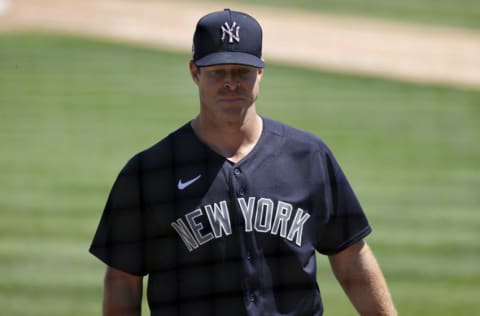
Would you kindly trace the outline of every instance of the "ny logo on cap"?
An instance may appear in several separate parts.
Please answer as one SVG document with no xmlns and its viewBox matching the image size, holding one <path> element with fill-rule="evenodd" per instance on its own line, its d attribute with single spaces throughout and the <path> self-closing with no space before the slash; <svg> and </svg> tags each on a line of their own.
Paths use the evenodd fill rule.
<svg viewBox="0 0 480 316">
<path fill-rule="evenodd" d="M 225 41 L 227 33 L 229 37 L 228 43 L 233 43 L 235 39 L 236 43 L 240 42 L 240 38 L 239 34 L 240 26 L 235 22 L 234 21 L 232 27 L 230 27 L 228 22 L 225 22 L 222 26 L 221 28 L 222 32 L 222 36 L 221 41 Z"/>
</svg>

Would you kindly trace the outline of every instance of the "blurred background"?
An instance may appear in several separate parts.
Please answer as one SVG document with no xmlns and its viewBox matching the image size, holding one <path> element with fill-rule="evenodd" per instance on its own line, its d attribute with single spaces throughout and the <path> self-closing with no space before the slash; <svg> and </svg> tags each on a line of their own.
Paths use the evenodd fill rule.
<svg viewBox="0 0 480 316">
<path fill-rule="evenodd" d="M 226 7 L 244 10 L 264 22 L 266 70 L 257 106 L 261 114 L 317 134 L 330 146 L 351 182 L 375 230 L 367 239 L 381 264 L 401 315 L 476 315 L 480 313 L 480 211 L 480 64 L 480 2 L 475 0 L 401 1 L 374 0 L 308 1 L 267 0 L 234 2 L 204 1 L 167 3 L 159 0 L 44 0 L 0 0 L 0 310 L 2 315 L 100 315 L 104 265 L 87 252 L 110 189 L 120 169 L 133 154 L 153 144 L 195 116 L 198 110 L 197 92 L 187 68 L 194 25 L 203 14 Z M 332 274 L 326 258 L 318 255 L 318 276 L 327 315 L 356 315 Z"/>
</svg>

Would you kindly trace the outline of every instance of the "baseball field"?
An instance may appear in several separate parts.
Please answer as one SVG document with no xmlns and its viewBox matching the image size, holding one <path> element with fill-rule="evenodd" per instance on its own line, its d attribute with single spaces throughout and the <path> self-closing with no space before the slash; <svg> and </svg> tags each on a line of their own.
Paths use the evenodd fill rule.
<svg viewBox="0 0 480 316">
<path fill-rule="evenodd" d="M 187 70 L 188 55 L 76 36 L 10 31 L 0 35 L 0 314 L 43 316 L 100 315 L 104 266 L 87 251 L 111 185 L 120 169 L 130 156 L 161 139 L 169 132 L 189 120 L 197 111 L 197 94 Z M 280 64 L 268 64 L 258 104 L 259 113 L 317 134 L 327 142 L 343 167 L 368 215 L 374 230 L 368 240 L 382 266 L 400 315 L 480 315 L 480 275 L 480 90 L 414 83 L 288 67 Z M 318 256 L 318 276 L 327 315 L 356 315 L 332 276 L 326 258 Z M 465 13 L 465 26 L 478 28 L 478 12 L 457 13 L 456 20 L 460 21 Z M 440 10 L 431 10 L 423 22 L 443 22 Z M 473 1 L 464 0 L 465 6 L 478 9 Z M 373 9 L 377 3 L 368 0 Z"/>
</svg>

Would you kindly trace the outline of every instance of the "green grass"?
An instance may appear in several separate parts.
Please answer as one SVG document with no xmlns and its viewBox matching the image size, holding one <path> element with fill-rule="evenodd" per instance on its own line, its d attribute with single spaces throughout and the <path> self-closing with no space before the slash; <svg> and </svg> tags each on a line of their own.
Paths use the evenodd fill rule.
<svg viewBox="0 0 480 316">
<path fill-rule="evenodd" d="M 457 1 L 447 0 L 405 0 L 401 1 L 387 0 L 301 0 L 294 1 L 285 0 L 243 0 L 242 4 L 248 3 L 258 5 L 310 10 L 343 15 L 356 15 L 370 17 L 375 17 L 384 19 L 425 24 L 448 25 L 456 27 L 480 28 L 480 1 L 474 0 L 461 0 Z M 221 10 L 225 5 L 223 1 L 214 0 L 208 0 L 208 2 L 218 2 Z M 235 9 L 233 4 L 231 9 Z"/>
<path fill-rule="evenodd" d="M 76 38 L 54 36 L 9 34 L 0 36 L 0 258 L 0 304 L 3 315 L 98 315 L 100 310 L 104 266 L 87 252 L 109 189 L 120 168 L 131 155 L 155 142 L 197 113 L 196 91 L 187 71 L 188 56 Z M 474 315 L 478 313 L 478 286 L 480 279 L 479 213 L 480 151 L 477 140 L 480 133 L 480 92 L 373 79 L 268 65 L 257 107 L 262 114 L 318 134 L 330 145 L 351 181 L 374 227 L 374 232 L 368 239 L 382 266 L 402 315 Z M 355 315 L 330 272 L 325 257 L 319 257 L 319 277 L 327 315 Z"/>
</svg>

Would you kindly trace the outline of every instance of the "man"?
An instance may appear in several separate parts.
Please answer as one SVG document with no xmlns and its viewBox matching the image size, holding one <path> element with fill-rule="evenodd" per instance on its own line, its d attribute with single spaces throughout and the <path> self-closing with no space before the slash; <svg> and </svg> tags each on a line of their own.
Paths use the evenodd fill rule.
<svg viewBox="0 0 480 316">
<path fill-rule="evenodd" d="M 396 315 L 385 280 L 373 254 L 363 239 L 372 230 L 349 184 L 332 154 L 322 141 L 315 136 L 257 115 L 256 102 L 265 65 L 261 58 L 262 30 L 257 21 L 247 14 L 227 9 L 204 16 L 198 23 L 194 34 L 193 59 L 189 64 L 191 76 L 199 91 L 200 111 L 197 117 L 150 148 L 134 156 L 120 173 L 112 189 L 90 251 L 107 264 L 104 298 L 104 315 L 140 315 L 143 276 L 148 275 L 148 302 L 152 315 L 194 315 L 198 316 L 227 315 L 322 315 L 323 307 L 316 279 L 315 251 L 328 255 L 333 271 L 360 315 Z"/>
</svg>

